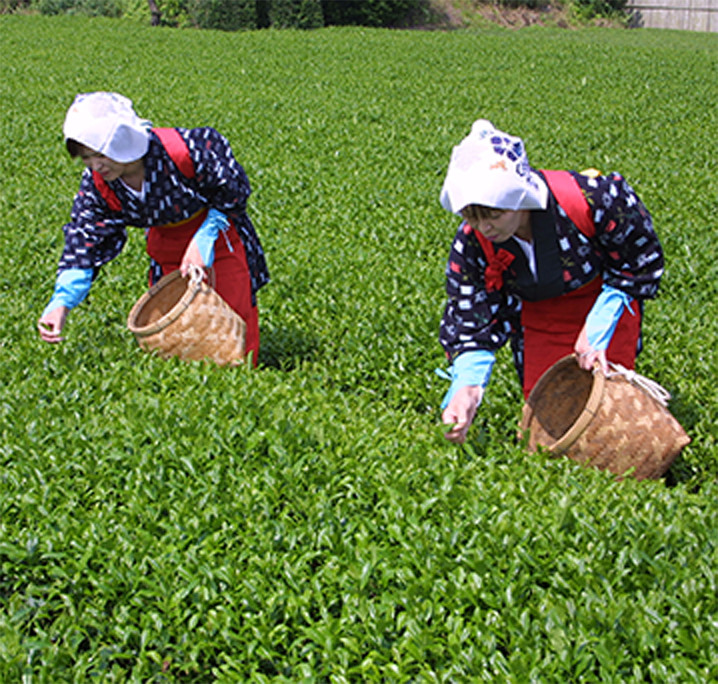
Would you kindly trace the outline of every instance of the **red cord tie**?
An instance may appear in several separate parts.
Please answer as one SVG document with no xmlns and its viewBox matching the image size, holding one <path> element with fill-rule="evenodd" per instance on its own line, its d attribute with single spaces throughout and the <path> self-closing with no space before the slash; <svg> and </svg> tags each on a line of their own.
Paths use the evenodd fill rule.
<svg viewBox="0 0 718 684">
<path fill-rule="evenodd" d="M 503 273 L 513 261 L 515 257 L 512 253 L 504 249 L 499 249 L 489 260 L 488 264 L 485 270 L 485 281 L 487 293 L 500 290 L 503 285 Z"/>
</svg>

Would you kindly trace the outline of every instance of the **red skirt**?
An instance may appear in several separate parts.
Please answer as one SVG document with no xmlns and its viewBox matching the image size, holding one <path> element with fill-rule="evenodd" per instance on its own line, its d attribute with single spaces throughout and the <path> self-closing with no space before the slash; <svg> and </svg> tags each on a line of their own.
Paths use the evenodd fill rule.
<svg viewBox="0 0 718 684">
<path fill-rule="evenodd" d="M 524 348 L 523 391 L 526 398 L 541 375 L 559 359 L 573 353 L 576 340 L 585 323 L 586 318 L 602 288 L 602 278 L 596 278 L 588 284 L 574 291 L 552 299 L 533 302 L 524 301 L 522 305 L 522 323 L 524 335 Z M 607 350 L 607 359 L 633 370 L 641 331 L 641 314 L 639 304 L 634 301 L 631 306 L 634 314 L 624 309 Z"/>
<path fill-rule="evenodd" d="M 245 345 L 247 353 L 253 352 L 253 361 L 256 366 L 259 347 L 259 328 L 257 307 L 252 304 L 251 280 L 244 247 L 236 229 L 232 224 L 228 230 L 221 232 L 215 243 L 214 271 L 216 291 L 245 322 L 247 327 Z M 147 237 L 147 252 L 152 259 L 159 264 L 163 276 L 179 268 L 185 252 L 192 238 L 207 216 L 207 209 L 182 222 L 166 226 L 150 227 Z M 227 240 L 232 245 L 232 251 L 227 247 Z"/>
</svg>

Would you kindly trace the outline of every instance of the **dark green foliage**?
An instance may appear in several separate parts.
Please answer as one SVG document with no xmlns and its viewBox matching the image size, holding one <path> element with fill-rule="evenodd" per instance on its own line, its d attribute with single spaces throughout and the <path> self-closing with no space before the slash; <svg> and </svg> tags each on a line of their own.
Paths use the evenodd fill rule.
<svg viewBox="0 0 718 684">
<path fill-rule="evenodd" d="M 37 0 L 36 5 L 41 14 L 51 15 L 55 15 L 67 13 L 72 14 L 78 14 L 90 16 L 101 16 L 115 18 L 122 17 L 123 7 L 121 0 Z"/>
<path fill-rule="evenodd" d="M 29 8 L 34 0 L 0 0 L 0 14 L 13 12 Z"/>
<path fill-rule="evenodd" d="M 316 31 L 173 31 L 94 17 L 0 16 L 3 49 L 12 55 L 0 80 L 0 134 L 12 152 L 0 156 L 0 368 L 0 682 L 503 682 L 580 683 L 709 682 L 718 680 L 718 402 L 714 385 L 718 372 L 718 263 L 713 226 L 718 182 L 705 132 L 716 129 L 715 36 L 679 32 L 541 29 L 435 33 L 335 27 Z M 439 207 L 438 195 L 451 150 L 480 115 L 523 137 L 537 167 L 617 170 L 623 173 L 650 208 L 666 251 L 667 268 L 659 299 L 646 305 L 644 352 L 636 368 L 673 392 L 672 409 L 693 439 L 664 481 L 636 483 L 542 454 L 529 456 L 514 438 L 522 400 L 507 349 L 502 352 L 466 448 L 445 442 L 438 407 L 447 385 L 433 371 L 446 364 L 436 336 L 444 300 L 444 267 L 458 219 Z M 100 275 L 88 300 L 71 314 L 62 346 L 40 343 L 34 325 L 50 295 L 65 223 L 82 169 L 62 149 L 61 120 L 75 93 L 101 87 L 123 91 L 155 125 L 214 125 L 228 137 L 253 186 L 248 208 L 266 247 L 273 282 L 259 293 L 262 353 L 257 371 L 165 362 L 142 352 L 125 327 L 128 309 L 147 287 L 143 231 L 130 228 L 127 248 Z"/>
<path fill-rule="evenodd" d="M 177 27 L 191 26 L 229 31 L 269 27 L 311 29 L 332 25 L 358 25 L 378 27 L 393 27 L 417 25 L 431 25 L 441 7 L 432 5 L 431 0 L 157 0 L 162 25 Z M 142 0 L 0 0 L 0 13 L 4 13 L 33 8 L 46 15 L 69 14 L 135 18 L 149 15 L 149 11 Z M 621 18 L 626 16 L 626 0 L 569 0 L 580 19 L 591 19 L 597 17 Z M 497 5 L 514 8 L 524 7 L 533 10 L 548 9 L 552 5 L 548 0 L 498 0 Z"/>
<path fill-rule="evenodd" d="M 409 16 L 426 8 L 426 0 L 321 0 L 326 25 L 360 25 L 382 27 L 393 26 L 401 22 Z"/>
<path fill-rule="evenodd" d="M 523 7 L 530 9 L 536 9 L 549 8 L 552 4 L 550 0 L 497 0 L 497 4 L 501 6 L 514 8 Z"/>
<path fill-rule="evenodd" d="M 322 27 L 324 23 L 320 0 L 268 0 L 268 24 L 274 28 L 287 28 L 310 29 Z"/>
<path fill-rule="evenodd" d="M 188 13 L 194 25 L 202 29 L 215 29 L 227 31 L 235 31 L 245 29 L 254 29 L 258 28 L 257 19 L 256 0 L 188 0 Z"/>
<path fill-rule="evenodd" d="M 186 27 L 192 25 L 189 15 L 189 4 L 190 0 L 156 0 L 161 17 L 161 24 L 165 26 L 178 27 Z"/>
<path fill-rule="evenodd" d="M 601 17 L 621 17 L 626 15 L 627 0 L 571 0 L 573 6 L 576 10 L 579 16 L 586 18 Z"/>
<path fill-rule="evenodd" d="M 36 6 L 40 13 L 46 15 L 57 15 L 66 13 L 78 7 L 78 3 L 77 0 L 37 0 Z"/>
</svg>

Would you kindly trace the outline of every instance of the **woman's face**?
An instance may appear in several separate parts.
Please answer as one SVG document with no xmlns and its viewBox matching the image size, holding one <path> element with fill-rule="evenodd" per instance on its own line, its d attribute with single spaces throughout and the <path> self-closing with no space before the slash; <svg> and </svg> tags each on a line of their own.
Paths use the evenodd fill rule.
<svg viewBox="0 0 718 684">
<path fill-rule="evenodd" d="M 115 180 L 125 173 L 127 164 L 114 161 L 108 157 L 85 146 L 80 146 L 78 155 L 85 165 L 90 169 L 99 173 L 105 181 L 111 181 Z"/>
<path fill-rule="evenodd" d="M 525 211 L 491 209 L 483 212 L 478 216 L 476 212 L 466 211 L 462 211 L 462 216 L 467 223 L 474 229 L 479 231 L 482 235 L 492 242 L 500 243 L 505 241 L 514 236 L 521 227 L 525 219 Z"/>
</svg>

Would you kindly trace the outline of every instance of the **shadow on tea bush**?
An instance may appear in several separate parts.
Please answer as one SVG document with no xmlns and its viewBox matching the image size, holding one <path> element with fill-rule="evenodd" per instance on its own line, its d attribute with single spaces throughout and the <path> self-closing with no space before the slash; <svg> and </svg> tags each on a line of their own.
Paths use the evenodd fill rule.
<svg viewBox="0 0 718 684">
<path fill-rule="evenodd" d="M 699 451 L 705 451 L 699 446 L 709 438 L 703 427 L 699 407 L 695 402 L 677 392 L 673 391 L 669 407 L 672 414 L 681 425 L 691 439 L 691 443 L 678 456 L 666 474 L 665 481 L 667 485 L 688 484 L 693 480 L 702 479 L 701 474 L 714 469 L 716 464 L 711 459 L 701 458 L 700 462 L 696 462 L 695 457 Z M 693 492 L 696 493 L 701 485 L 697 485 Z M 692 451 L 691 445 L 698 447 Z"/>
<path fill-rule="evenodd" d="M 316 337 L 297 329 L 262 327 L 262 334 L 259 362 L 261 366 L 287 370 L 295 369 L 304 361 L 312 360 L 316 355 L 319 343 Z"/>
</svg>

